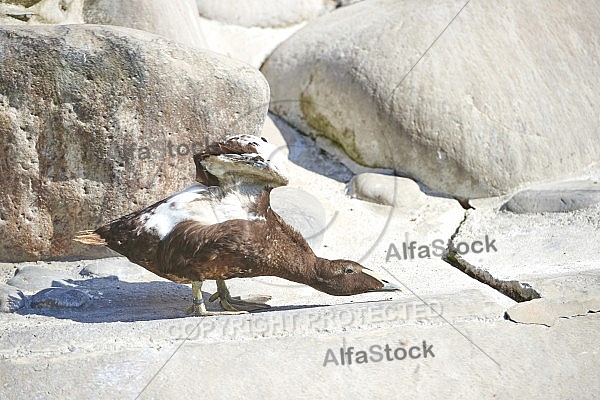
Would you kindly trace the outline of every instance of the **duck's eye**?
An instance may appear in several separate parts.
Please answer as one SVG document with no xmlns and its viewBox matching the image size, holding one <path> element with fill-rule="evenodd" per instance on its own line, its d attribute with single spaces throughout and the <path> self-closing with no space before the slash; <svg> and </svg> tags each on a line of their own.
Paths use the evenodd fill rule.
<svg viewBox="0 0 600 400">
<path fill-rule="evenodd" d="M 345 272 L 346 273 L 350 274 L 355 272 L 353 268 L 351 267 L 346 267 Z"/>
</svg>

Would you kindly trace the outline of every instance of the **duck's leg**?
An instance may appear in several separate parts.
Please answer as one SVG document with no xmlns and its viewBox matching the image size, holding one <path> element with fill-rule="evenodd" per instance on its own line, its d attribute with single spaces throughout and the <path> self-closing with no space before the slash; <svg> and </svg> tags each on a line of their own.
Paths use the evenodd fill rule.
<svg viewBox="0 0 600 400">
<path fill-rule="evenodd" d="M 214 311 L 207 311 L 203 299 L 201 291 L 202 281 L 193 281 L 192 284 L 193 304 L 186 310 L 186 314 L 194 313 L 195 316 L 205 316 L 224 315 L 241 314 L 246 313 L 246 311 L 240 310 Z"/>
<path fill-rule="evenodd" d="M 269 305 L 262 302 L 246 301 L 242 300 L 238 297 L 232 298 L 224 280 L 216 280 L 218 291 L 212 295 L 209 299 L 211 302 L 219 298 L 221 306 L 226 310 L 233 311 L 251 311 L 270 308 Z M 271 296 L 261 296 L 259 300 L 266 301 L 270 300 Z"/>
</svg>

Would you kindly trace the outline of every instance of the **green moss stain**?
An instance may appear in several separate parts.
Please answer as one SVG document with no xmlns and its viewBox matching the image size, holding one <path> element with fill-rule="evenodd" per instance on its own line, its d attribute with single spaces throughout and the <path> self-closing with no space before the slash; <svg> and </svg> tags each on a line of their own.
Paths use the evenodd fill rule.
<svg viewBox="0 0 600 400">
<path fill-rule="evenodd" d="M 300 106 L 303 119 L 316 135 L 323 136 L 331 140 L 335 145 L 339 147 L 354 161 L 364 166 L 368 166 L 364 160 L 356 144 L 356 135 L 354 131 L 346 128 L 340 130 L 335 127 L 324 114 L 320 113 L 317 109 L 318 107 L 308 95 L 302 93 L 300 97 Z"/>
</svg>

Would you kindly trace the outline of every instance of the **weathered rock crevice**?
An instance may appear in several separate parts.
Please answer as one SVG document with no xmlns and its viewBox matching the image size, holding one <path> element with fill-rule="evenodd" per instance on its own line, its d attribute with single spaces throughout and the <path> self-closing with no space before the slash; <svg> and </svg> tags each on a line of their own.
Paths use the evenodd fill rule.
<svg viewBox="0 0 600 400">
<path fill-rule="evenodd" d="M 542 297 L 539 293 L 527 283 L 516 280 L 503 280 L 495 277 L 487 271 L 469 263 L 459 255 L 454 245 L 454 240 L 467 218 L 468 214 L 466 211 L 465 216 L 448 242 L 449 244 L 444 253 L 442 259 L 462 272 L 471 277 L 489 286 L 503 294 L 518 302 L 524 302 Z"/>
</svg>

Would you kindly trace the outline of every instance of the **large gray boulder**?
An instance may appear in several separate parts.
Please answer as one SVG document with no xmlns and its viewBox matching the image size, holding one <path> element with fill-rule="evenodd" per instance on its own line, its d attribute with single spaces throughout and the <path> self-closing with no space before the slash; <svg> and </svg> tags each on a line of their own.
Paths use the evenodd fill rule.
<svg viewBox="0 0 600 400">
<path fill-rule="evenodd" d="M 21 261 L 63 256 L 80 250 L 71 240 L 76 231 L 95 227 L 117 217 L 143 207 L 193 182 L 195 174 L 192 153 L 202 149 L 205 141 L 240 132 L 258 135 L 265 118 L 269 96 L 268 84 L 257 70 L 223 56 L 190 48 L 149 33 L 125 28 L 87 25 L 0 27 L 0 141 L 3 151 L 3 160 L 0 164 L 0 236 L 0 260 Z"/>
<path fill-rule="evenodd" d="M 142 30 L 157 34 L 180 42 L 192 47 L 204 48 L 208 47 L 200 25 L 196 0 L 171 0 L 167 2 L 152 0 L 84 0 L 83 5 L 83 17 L 86 23 L 112 25 L 128 27 Z"/>
<path fill-rule="evenodd" d="M 315 136 L 326 136 L 336 142 L 356 161 L 369 166 L 390 168 L 419 180 L 438 191 L 456 196 L 471 197 L 505 194 L 530 184 L 581 174 L 584 169 L 600 160 L 597 107 L 600 102 L 600 65 L 596 61 L 600 9 L 590 2 L 574 3 L 567 7 L 512 0 L 505 2 L 470 2 L 455 19 L 465 2 L 456 0 L 437 1 L 429 0 L 367 0 L 335 11 L 309 23 L 275 50 L 262 67 L 271 87 L 272 111 L 299 129 Z"/>
</svg>

